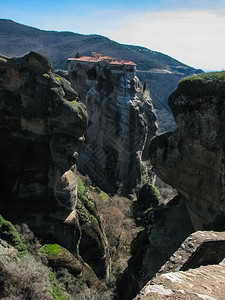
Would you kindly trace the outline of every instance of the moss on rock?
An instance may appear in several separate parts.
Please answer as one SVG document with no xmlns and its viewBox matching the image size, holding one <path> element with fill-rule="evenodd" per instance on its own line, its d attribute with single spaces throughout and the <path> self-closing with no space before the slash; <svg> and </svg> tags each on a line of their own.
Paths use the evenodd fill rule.
<svg viewBox="0 0 225 300">
<path fill-rule="evenodd" d="M 205 95 L 209 95 L 220 96 L 225 94 L 225 71 L 221 71 L 223 72 L 217 72 L 205 73 L 197 75 L 187 77 L 183 79 L 179 82 L 178 87 L 176 90 L 170 97 L 174 97 L 172 96 L 178 97 L 182 95 L 186 96 L 190 98 L 196 98 L 201 97 Z"/>
<path fill-rule="evenodd" d="M 167 132 L 160 135 L 154 136 L 151 140 L 149 149 L 149 153 L 150 157 L 155 153 L 158 148 L 163 149 L 167 149 L 168 145 L 168 138 L 174 133 L 172 132 Z"/>
<path fill-rule="evenodd" d="M 53 270 L 57 270 L 61 268 L 66 268 L 70 273 L 79 278 L 83 281 L 89 286 L 99 286 L 100 282 L 96 275 L 93 271 L 91 267 L 85 263 L 81 257 L 77 258 L 65 248 L 57 244 L 45 244 L 39 251 L 46 256 L 49 262 L 49 264 Z M 54 298 L 59 300 L 64 299 L 63 295 L 58 285 L 53 272 L 50 272 L 51 293 Z"/>
<path fill-rule="evenodd" d="M 98 187 L 96 187 L 90 186 L 91 191 L 92 191 L 100 195 L 103 201 L 106 202 L 110 199 L 109 195 L 103 191 Z"/>
<path fill-rule="evenodd" d="M 23 243 L 17 231 L 11 222 L 7 221 L 0 215 L 0 238 L 4 240 L 10 245 L 14 247 L 14 248 L 18 250 L 18 256 L 20 257 L 26 254 L 28 254 L 28 251 L 26 247 Z"/>
<path fill-rule="evenodd" d="M 159 204 L 160 196 L 160 194 L 158 190 L 154 185 L 150 184 L 145 184 L 141 189 L 139 193 L 139 196 L 137 200 L 143 210 L 144 210 L 155 207 Z"/>
<path fill-rule="evenodd" d="M 65 248 L 57 244 L 45 244 L 40 250 L 40 252 L 46 256 L 49 261 L 50 265 L 55 269 L 56 268 L 66 268 L 70 271 L 75 274 L 80 274 L 83 268 L 82 264 L 79 260 L 78 258 L 77 258 Z"/>
<path fill-rule="evenodd" d="M 41 247 L 40 252 L 49 255 L 47 256 L 52 256 L 56 255 L 60 253 L 62 249 L 61 249 L 60 245 L 56 244 L 45 244 L 45 245 Z"/>
<path fill-rule="evenodd" d="M 76 207 L 80 223 L 82 224 L 89 221 L 90 214 L 89 213 L 85 206 L 84 206 L 82 202 L 79 198 L 77 199 L 77 203 Z"/>
<path fill-rule="evenodd" d="M 78 196 L 80 196 L 84 195 L 85 191 L 86 190 L 84 185 L 80 177 L 78 177 L 78 189 L 77 190 Z"/>
</svg>

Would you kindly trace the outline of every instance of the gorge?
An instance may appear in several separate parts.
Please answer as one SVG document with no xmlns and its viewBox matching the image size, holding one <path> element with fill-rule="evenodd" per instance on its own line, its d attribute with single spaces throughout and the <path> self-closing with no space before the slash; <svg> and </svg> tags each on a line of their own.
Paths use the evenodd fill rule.
<svg viewBox="0 0 225 300">
<path fill-rule="evenodd" d="M 151 98 L 136 75 L 136 64 L 132 61 L 94 53 L 69 59 L 69 72 L 55 72 L 47 58 L 35 51 L 20 57 L 9 58 L 0 55 L 0 172 L 1 176 L 0 197 L 0 294 L 3 299 L 94 299 L 163 299 L 177 297 L 184 299 L 222 299 L 224 278 L 224 191 L 224 172 L 225 72 L 194 75 L 182 80 L 169 98 L 169 105 L 176 121 L 177 129 L 158 135 L 155 113 Z M 162 199 L 154 185 L 156 175 L 176 189 L 178 193 L 175 197 Z M 216 285 L 206 279 L 212 275 L 219 279 Z M 187 285 L 190 280 L 194 290 Z M 211 245 L 214 240 L 220 242 Z M 199 279 L 202 275 L 202 284 Z"/>
</svg>

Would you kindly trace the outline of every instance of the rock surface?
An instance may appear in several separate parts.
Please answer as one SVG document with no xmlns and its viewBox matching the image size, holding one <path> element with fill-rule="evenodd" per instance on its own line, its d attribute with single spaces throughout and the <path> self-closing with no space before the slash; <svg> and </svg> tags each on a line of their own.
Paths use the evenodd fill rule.
<svg viewBox="0 0 225 300">
<path fill-rule="evenodd" d="M 50 245 L 52 244 L 48 245 L 44 245 L 40 250 L 40 251 L 48 260 L 49 264 L 54 270 L 62 268 L 64 269 L 66 268 L 71 273 L 75 275 L 76 276 L 78 275 L 81 279 L 89 285 L 87 286 L 92 286 L 96 287 L 101 285 L 100 281 L 89 265 L 85 264 L 83 261 L 78 259 L 73 255 L 68 250 L 61 246 L 56 244 Z M 58 250 L 54 252 L 48 251 L 49 247 L 51 250 L 51 246 L 54 249 Z"/>
<path fill-rule="evenodd" d="M 134 72 L 126 72 L 109 69 L 105 62 L 91 63 L 81 61 L 71 60 L 69 63 L 69 74 L 72 86 L 78 93 L 82 101 L 87 107 L 89 118 L 89 125 L 83 146 L 80 150 L 77 164 L 79 169 L 83 174 L 87 174 L 99 187 L 108 192 L 114 193 L 118 190 L 126 195 L 131 193 L 142 180 L 145 177 L 151 180 L 154 174 L 150 171 L 147 153 L 151 137 L 155 135 L 156 131 L 156 117 L 154 113 L 151 101 L 147 93 L 143 91 L 140 83 Z"/>
<path fill-rule="evenodd" d="M 187 206 L 195 229 L 206 229 L 221 230 L 225 229 L 224 217 L 225 201 L 225 176 L 224 172 L 225 168 L 225 141 L 224 137 L 225 121 L 225 72 L 209 73 L 187 78 L 180 82 L 178 88 L 169 98 L 169 103 L 175 118 L 177 125 L 177 130 L 172 133 L 167 133 L 153 139 L 150 148 L 150 158 L 154 171 L 161 179 L 175 188 L 187 199 Z"/>
<path fill-rule="evenodd" d="M 79 247 L 82 240 L 83 231 L 81 222 L 92 229 L 92 233 L 98 237 L 92 241 L 93 254 L 100 247 L 101 251 L 97 258 L 93 255 L 99 264 L 99 275 L 106 274 L 107 258 L 106 242 L 100 225 L 95 216 L 95 227 L 88 221 L 93 217 L 93 212 L 86 209 L 87 221 L 83 221 L 79 214 L 79 203 L 82 203 L 82 198 L 77 194 L 78 186 L 78 178 L 75 165 L 78 147 L 87 127 L 87 112 L 85 106 L 77 100 L 77 95 L 68 81 L 54 74 L 52 67 L 46 58 L 34 52 L 20 58 L 13 58 L 5 61 L 0 67 L 0 175 L 1 179 L 0 194 L 0 213 L 16 224 L 27 223 L 37 236 L 47 243 L 57 242 L 79 257 Z"/>
<path fill-rule="evenodd" d="M 222 299 L 224 298 L 222 285 L 223 286 L 225 282 L 225 262 L 224 258 L 225 240 L 225 232 L 201 231 L 192 234 L 184 241 L 180 247 L 171 257 L 168 261 L 157 274 L 155 278 L 147 283 L 135 300 L 162 299 Z M 188 270 L 184 272 L 179 270 Z"/>
<path fill-rule="evenodd" d="M 203 231 L 197 231 L 190 235 L 181 245 L 178 249 L 158 272 L 157 275 L 164 273 L 190 269 L 191 268 L 196 268 L 202 265 L 214 264 L 219 263 L 223 260 L 224 256 L 225 242 L 225 232 Z"/>
<path fill-rule="evenodd" d="M 197 269 L 191 269 L 185 272 L 167 273 L 155 278 L 148 284 L 145 287 L 141 292 L 134 300 L 154 300 L 173 299 L 202 300 L 200 299 L 211 300 L 224 299 L 225 270 L 225 261 L 224 261 L 218 265 L 203 266 Z"/>
</svg>

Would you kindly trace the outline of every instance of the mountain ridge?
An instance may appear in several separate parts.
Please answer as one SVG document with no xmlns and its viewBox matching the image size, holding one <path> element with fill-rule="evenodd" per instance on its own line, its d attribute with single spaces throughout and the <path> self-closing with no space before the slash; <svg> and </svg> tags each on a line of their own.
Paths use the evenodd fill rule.
<svg viewBox="0 0 225 300">
<path fill-rule="evenodd" d="M 192 68 L 167 55 L 144 47 L 131 45 L 121 44 L 100 35 L 91 34 L 87 35 L 65 31 L 51 31 L 43 30 L 18 23 L 11 20 L 0 19 L 0 53 L 9 57 L 16 56 L 21 56 L 26 54 L 32 50 L 46 56 L 53 65 L 55 69 L 67 70 L 67 58 L 76 56 L 76 52 L 82 55 L 90 55 L 93 51 L 108 56 L 115 57 L 120 60 L 124 59 L 134 61 L 137 65 L 137 75 L 142 82 L 146 82 L 147 89 L 150 89 L 150 95 L 152 99 L 155 110 L 156 109 L 160 131 L 171 130 L 175 129 L 175 123 L 168 104 L 168 97 L 176 88 L 179 81 L 184 77 L 195 74 L 201 73 L 204 71 Z"/>
<path fill-rule="evenodd" d="M 118 44 L 123 47 L 131 49 L 135 49 L 136 47 L 141 52 L 148 50 L 147 51 L 152 54 L 163 56 L 167 58 L 172 62 L 175 61 L 175 62 L 180 64 L 181 65 L 189 68 L 194 69 L 193 67 L 189 66 L 174 58 L 168 55 L 161 52 L 152 50 L 146 47 L 140 46 L 139 45 L 125 44 L 117 42 L 105 36 L 97 34 L 81 34 L 76 32 L 68 31 L 64 31 L 48 30 L 40 29 L 36 27 L 31 26 L 16 22 L 10 19 L 0 19 L 1 31 L 4 25 L 9 24 L 14 26 L 14 29 L 21 29 L 32 30 L 35 32 L 48 34 L 63 35 L 67 37 L 67 36 L 86 37 L 105 39 L 112 43 Z M 15 31 L 12 33 L 15 34 Z M 18 54 L 20 55 L 24 54 L 22 53 L 23 54 Z"/>
</svg>

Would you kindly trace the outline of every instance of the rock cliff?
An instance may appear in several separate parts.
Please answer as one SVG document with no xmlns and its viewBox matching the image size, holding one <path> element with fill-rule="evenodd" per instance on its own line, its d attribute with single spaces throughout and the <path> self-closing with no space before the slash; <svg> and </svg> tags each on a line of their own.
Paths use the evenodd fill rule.
<svg viewBox="0 0 225 300">
<path fill-rule="evenodd" d="M 225 141 L 224 137 L 225 123 L 225 72 L 218 72 L 198 75 L 184 79 L 180 82 L 177 89 L 169 98 L 169 104 L 174 115 L 177 125 L 177 131 L 166 133 L 156 137 L 152 141 L 150 147 L 150 159 L 156 174 L 163 180 L 178 190 L 187 199 L 186 203 L 195 229 L 204 229 L 225 230 L 224 218 L 225 204 L 225 176 L 224 172 L 225 168 Z"/>
<path fill-rule="evenodd" d="M 93 57 L 83 57 L 69 60 L 69 76 L 73 87 L 78 93 L 82 101 L 87 107 L 89 118 L 89 126 L 86 133 L 85 142 L 79 152 L 79 156 L 77 164 L 80 171 L 84 174 L 88 174 L 95 183 L 107 192 L 114 193 L 118 190 L 126 195 L 131 193 L 144 178 L 148 178 L 151 182 L 153 174 L 150 170 L 148 160 L 148 149 L 150 140 L 156 131 L 156 119 L 150 98 L 147 92 L 143 92 L 143 88 L 135 74 L 134 65 L 129 66 L 130 61 L 124 63 L 132 70 L 118 69 L 126 65 L 121 62 L 116 62 L 112 68 L 108 62 L 112 58 L 106 57 L 96 62 Z"/>
<path fill-rule="evenodd" d="M 77 100 L 77 95 L 67 80 L 55 75 L 51 66 L 46 58 L 34 52 L 23 57 L 2 60 L 0 67 L 0 173 L 1 180 L 0 193 L 0 213 L 16 224 L 26 223 L 30 226 L 37 236 L 41 237 L 43 242 L 52 243 L 58 243 L 66 248 L 80 259 L 80 255 L 86 258 L 87 251 L 92 252 L 88 263 L 95 266 L 95 270 L 98 276 L 105 276 L 108 263 L 107 243 L 95 210 L 89 204 L 90 198 L 77 174 L 75 165 L 78 147 L 82 139 L 87 126 L 87 112 L 85 106 Z M 86 240 L 92 249 L 84 246 Z M 80 247 L 83 249 L 81 254 Z"/>
</svg>

